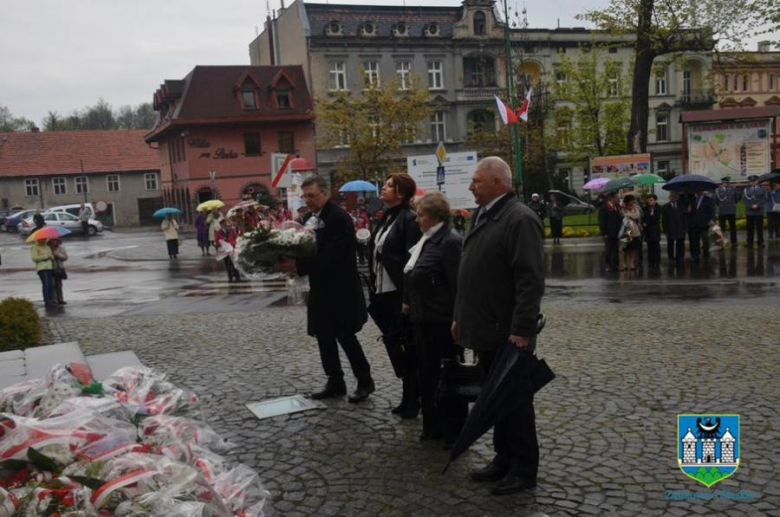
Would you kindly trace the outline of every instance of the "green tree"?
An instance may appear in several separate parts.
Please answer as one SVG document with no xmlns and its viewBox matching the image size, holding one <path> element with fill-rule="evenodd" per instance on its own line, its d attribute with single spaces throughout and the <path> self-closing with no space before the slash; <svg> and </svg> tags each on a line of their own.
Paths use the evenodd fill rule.
<svg viewBox="0 0 780 517">
<path fill-rule="evenodd" d="M 83 113 L 82 118 L 82 125 L 81 129 L 90 130 L 108 130 L 117 128 L 117 122 L 110 105 L 104 99 L 100 98 L 98 102 L 93 106 L 87 107 Z"/>
<path fill-rule="evenodd" d="M 594 23 L 600 28 L 618 35 L 635 34 L 630 126 L 627 135 L 627 148 L 634 152 L 645 152 L 647 148 L 649 86 L 655 58 L 665 55 L 679 55 L 687 51 L 711 51 L 716 42 L 723 48 L 742 46 L 745 38 L 751 34 L 755 21 L 751 21 L 750 8 L 754 2 L 773 2 L 777 0 L 612 0 L 606 9 L 588 11 L 579 17 Z"/>
<path fill-rule="evenodd" d="M 606 56 L 603 50 L 597 47 L 580 48 L 576 61 L 563 55 L 557 72 L 561 78 L 555 85 L 553 97 L 556 103 L 553 116 L 555 136 L 552 147 L 560 153 L 564 153 L 567 161 L 587 163 L 588 159 L 593 156 L 624 154 L 627 149 L 625 136 L 629 126 L 629 98 L 627 94 L 629 80 L 623 64 Z"/>
<path fill-rule="evenodd" d="M 347 148 L 344 157 L 340 160 L 337 173 L 342 180 L 380 178 L 390 171 L 395 161 L 402 156 L 402 144 L 413 140 L 419 125 L 428 120 L 431 112 L 429 91 L 420 86 L 419 80 L 415 78 L 407 89 L 400 89 L 397 79 L 384 81 L 379 85 L 367 85 L 361 94 L 355 95 L 348 92 L 335 93 L 328 99 L 317 99 L 317 115 L 319 126 L 323 130 L 320 145 L 330 148 L 341 146 Z"/>
<path fill-rule="evenodd" d="M 28 131 L 34 126 L 33 122 L 23 117 L 15 117 L 7 106 L 0 105 L 0 132 L 17 132 Z"/>
<path fill-rule="evenodd" d="M 46 131 L 56 131 L 61 129 L 64 123 L 60 116 L 58 112 L 54 111 L 55 112 L 49 111 L 47 115 L 42 122 L 43 129 Z"/>
</svg>

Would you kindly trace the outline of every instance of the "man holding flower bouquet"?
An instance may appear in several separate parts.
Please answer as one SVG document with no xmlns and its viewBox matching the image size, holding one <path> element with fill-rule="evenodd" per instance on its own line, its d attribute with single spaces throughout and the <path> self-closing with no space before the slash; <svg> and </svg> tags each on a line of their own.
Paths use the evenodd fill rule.
<svg viewBox="0 0 780 517">
<path fill-rule="evenodd" d="M 355 334 L 360 331 L 367 320 L 365 301 L 358 273 L 356 257 L 357 243 L 352 219 L 348 213 L 331 201 L 325 181 L 319 177 L 305 179 L 301 186 L 304 200 L 310 212 L 304 216 L 304 225 L 315 232 L 317 249 L 316 255 L 304 258 L 288 258 L 278 264 L 277 269 L 283 272 L 297 271 L 298 275 L 309 277 L 310 289 L 307 305 L 307 330 L 309 335 L 316 337 L 324 370 L 328 380 L 324 389 L 309 396 L 317 400 L 346 396 L 346 386 L 338 352 L 338 343 L 343 348 L 357 381 L 357 389 L 349 399 L 353 404 L 367 399 L 375 389 L 368 362 Z"/>
</svg>

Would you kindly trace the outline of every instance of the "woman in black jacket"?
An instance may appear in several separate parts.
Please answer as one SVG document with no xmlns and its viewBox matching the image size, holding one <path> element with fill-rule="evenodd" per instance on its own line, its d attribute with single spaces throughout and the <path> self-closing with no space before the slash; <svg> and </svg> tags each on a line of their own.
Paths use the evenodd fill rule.
<svg viewBox="0 0 780 517">
<path fill-rule="evenodd" d="M 659 268 L 660 264 L 661 216 L 661 210 L 657 203 L 657 196 L 651 193 L 646 199 L 646 206 L 643 212 L 642 220 L 644 240 L 647 244 L 648 256 L 648 264 L 650 268 Z"/>
<path fill-rule="evenodd" d="M 402 401 L 392 412 L 404 418 L 415 418 L 419 412 L 419 395 L 417 385 L 417 354 L 410 336 L 410 330 L 407 319 L 402 313 L 404 278 L 403 270 L 410 257 L 409 250 L 420 240 L 421 233 L 416 221 L 416 213 L 408 206 L 416 191 L 416 184 L 409 174 L 395 173 L 388 177 L 381 191 L 380 198 L 387 207 L 371 241 L 369 257 L 370 263 L 371 281 L 376 293 L 376 302 L 380 310 L 385 329 L 382 337 L 397 376 L 402 379 L 403 387 Z"/>
<path fill-rule="evenodd" d="M 424 235 L 411 251 L 411 256 L 404 268 L 405 275 L 403 312 L 409 315 L 413 328 L 414 339 L 419 355 L 419 379 L 423 420 L 421 440 L 444 439 L 445 443 L 453 443 L 467 415 L 467 405 L 445 400 L 436 404 L 436 393 L 440 378 L 442 358 L 456 358 L 458 350 L 451 333 L 456 290 L 457 274 L 460 261 L 462 238 L 449 227 L 450 207 L 444 195 L 435 191 L 417 200 L 417 222 Z"/>
</svg>

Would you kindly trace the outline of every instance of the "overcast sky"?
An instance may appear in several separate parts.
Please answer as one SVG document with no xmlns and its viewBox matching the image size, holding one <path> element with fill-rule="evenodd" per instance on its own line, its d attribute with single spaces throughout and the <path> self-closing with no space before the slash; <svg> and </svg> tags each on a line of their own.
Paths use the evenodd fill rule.
<svg viewBox="0 0 780 517">
<path fill-rule="evenodd" d="M 150 101 L 153 93 L 163 80 L 181 78 L 196 65 L 249 64 L 248 45 L 255 35 L 255 27 L 261 27 L 266 15 L 266 0 L 230 0 L 223 2 L 199 0 L 3 0 L 0 4 L 0 105 L 5 105 L 17 116 L 23 116 L 40 124 L 48 111 L 56 111 L 63 115 L 92 104 L 102 97 L 114 107 Z M 560 2 L 545 0 L 526 0 L 529 22 L 532 27 L 555 27 L 560 19 L 560 26 L 584 26 L 573 17 L 587 9 L 605 6 L 609 0 L 567 0 Z M 458 0 L 431 0 L 423 2 L 409 0 L 406 5 L 460 5 Z M 368 3 L 402 5 L 401 1 L 343 0 L 335 3 Z M 523 0 L 509 0 L 518 10 L 522 8 Z M 271 9 L 278 8 L 281 0 L 270 0 Z"/>
</svg>

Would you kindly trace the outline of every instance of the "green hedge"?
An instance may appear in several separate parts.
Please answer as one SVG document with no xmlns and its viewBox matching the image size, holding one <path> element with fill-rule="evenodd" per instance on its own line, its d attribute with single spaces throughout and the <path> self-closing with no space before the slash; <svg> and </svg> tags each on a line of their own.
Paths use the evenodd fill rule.
<svg viewBox="0 0 780 517">
<path fill-rule="evenodd" d="M 28 300 L 20 298 L 6 298 L 0 302 L 0 351 L 22 349 L 39 345 L 41 337 L 41 325 L 37 311 L 33 303 Z"/>
</svg>

